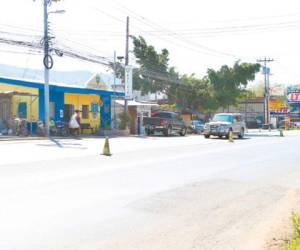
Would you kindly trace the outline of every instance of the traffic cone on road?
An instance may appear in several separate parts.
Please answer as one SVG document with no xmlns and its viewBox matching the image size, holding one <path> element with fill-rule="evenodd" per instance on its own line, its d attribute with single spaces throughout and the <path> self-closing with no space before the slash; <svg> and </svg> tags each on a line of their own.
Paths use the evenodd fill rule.
<svg viewBox="0 0 300 250">
<path fill-rule="evenodd" d="M 107 136 L 105 139 L 105 142 L 103 150 L 103 155 L 107 156 L 111 156 L 112 154 L 110 152 L 109 139 Z"/>
<path fill-rule="evenodd" d="M 229 132 L 229 137 L 228 135 L 229 142 L 234 142 L 233 135 L 233 133 L 231 129 Z"/>
<path fill-rule="evenodd" d="M 280 138 L 281 137 L 285 136 L 283 134 L 283 129 L 279 129 L 280 134 Z"/>
</svg>

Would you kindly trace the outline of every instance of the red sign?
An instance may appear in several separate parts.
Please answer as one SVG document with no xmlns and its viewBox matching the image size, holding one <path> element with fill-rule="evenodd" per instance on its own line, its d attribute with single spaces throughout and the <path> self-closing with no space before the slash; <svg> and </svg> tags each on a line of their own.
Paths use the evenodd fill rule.
<svg viewBox="0 0 300 250">
<path fill-rule="evenodd" d="M 300 102 L 300 92 L 291 92 L 293 93 L 289 93 L 288 96 L 288 101 L 291 102 Z"/>
<path fill-rule="evenodd" d="M 285 107 L 283 108 L 278 109 L 274 110 L 271 110 L 271 113 L 274 114 L 286 114 L 290 113 L 290 112 L 289 108 Z"/>
</svg>

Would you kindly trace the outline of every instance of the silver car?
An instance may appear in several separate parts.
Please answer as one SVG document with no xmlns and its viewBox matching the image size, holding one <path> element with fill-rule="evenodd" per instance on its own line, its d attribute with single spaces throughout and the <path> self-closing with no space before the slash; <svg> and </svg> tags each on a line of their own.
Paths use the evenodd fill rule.
<svg viewBox="0 0 300 250">
<path fill-rule="evenodd" d="M 235 136 L 236 134 L 239 138 L 243 138 L 246 129 L 246 125 L 244 119 L 242 115 L 238 113 L 218 113 L 220 114 L 215 114 L 213 118 L 210 122 L 206 123 L 204 129 L 204 134 L 205 138 L 209 138 L 211 135 L 220 137 L 221 139 L 224 135 L 227 139 L 229 137 L 229 133 L 231 130 Z"/>
</svg>

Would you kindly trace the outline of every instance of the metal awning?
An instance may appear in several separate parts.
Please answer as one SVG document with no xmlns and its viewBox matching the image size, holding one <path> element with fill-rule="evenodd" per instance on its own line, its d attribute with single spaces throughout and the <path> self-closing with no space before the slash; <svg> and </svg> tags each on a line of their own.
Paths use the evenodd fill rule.
<svg viewBox="0 0 300 250">
<path fill-rule="evenodd" d="M 35 97 L 39 96 L 37 94 L 33 94 L 25 92 L 11 91 L 3 91 L 5 92 L 0 92 L 0 96 L 15 96 L 13 95 L 24 96 Z"/>
<path fill-rule="evenodd" d="M 138 102 L 134 100 L 129 100 L 128 102 L 128 106 L 160 106 L 156 103 L 144 102 Z M 125 101 L 123 100 L 116 100 L 116 104 L 117 103 L 123 106 L 125 105 Z"/>
</svg>

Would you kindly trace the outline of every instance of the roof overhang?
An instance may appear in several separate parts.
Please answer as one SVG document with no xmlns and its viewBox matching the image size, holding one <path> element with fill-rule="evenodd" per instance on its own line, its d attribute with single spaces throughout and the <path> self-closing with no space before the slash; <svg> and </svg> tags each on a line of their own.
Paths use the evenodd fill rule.
<svg viewBox="0 0 300 250">
<path fill-rule="evenodd" d="M 156 103 L 144 102 L 138 102 L 134 100 L 129 100 L 127 103 L 128 106 L 160 106 Z M 116 104 L 117 103 L 123 106 L 125 105 L 125 101 L 123 100 L 116 100 Z"/>
</svg>

